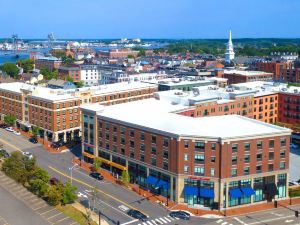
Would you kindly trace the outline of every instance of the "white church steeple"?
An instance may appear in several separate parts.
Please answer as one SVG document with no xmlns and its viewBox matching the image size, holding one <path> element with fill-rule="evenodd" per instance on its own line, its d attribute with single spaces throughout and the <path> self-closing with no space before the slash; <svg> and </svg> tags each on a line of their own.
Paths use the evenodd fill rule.
<svg viewBox="0 0 300 225">
<path fill-rule="evenodd" d="M 228 40 L 225 56 L 225 61 L 226 63 L 230 63 L 233 59 L 234 61 L 234 57 L 235 53 L 234 53 L 232 40 L 231 29 L 230 31 L 229 38 L 229 42 Z"/>
</svg>

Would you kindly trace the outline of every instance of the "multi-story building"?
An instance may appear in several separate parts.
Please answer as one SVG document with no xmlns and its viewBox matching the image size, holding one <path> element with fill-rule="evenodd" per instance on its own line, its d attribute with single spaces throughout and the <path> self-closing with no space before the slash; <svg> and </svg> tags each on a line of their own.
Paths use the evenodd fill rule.
<svg viewBox="0 0 300 225">
<path fill-rule="evenodd" d="M 271 81 L 273 78 L 273 73 L 269 73 L 261 71 L 253 71 L 235 70 L 224 70 L 224 74 L 222 75 L 223 77 L 228 79 L 228 83 L 230 84 L 234 84 L 247 82 L 260 81 Z"/>
<path fill-rule="evenodd" d="M 290 130 L 237 115 L 230 115 L 210 117 L 196 118 L 179 115 L 175 113 L 185 106 L 155 99 L 148 99 L 129 103 L 110 106 L 89 105 L 81 107 L 82 116 L 83 138 L 82 150 L 85 161 L 92 163 L 95 157 L 100 158 L 104 167 L 118 173 L 128 170 L 132 182 L 150 190 L 150 191 L 164 196 L 175 202 L 222 209 L 279 199 L 288 198 L 288 184 L 289 146 Z"/>
<path fill-rule="evenodd" d="M 134 50 L 126 48 L 122 49 L 111 49 L 108 51 L 99 51 L 98 54 L 101 57 L 107 57 L 111 59 L 127 58 L 129 56 L 137 57 L 139 53 L 139 51 Z"/>
<path fill-rule="evenodd" d="M 57 69 L 61 66 L 62 62 L 61 60 L 53 56 L 45 57 L 47 56 L 37 56 L 34 61 L 35 65 L 35 68 L 39 69 L 46 68 L 49 70 L 52 70 Z"/>
<path fill-rule="evenodd" d="M 81 81 L 81 70 L 79 65 L 73 65 L 71 66 L 60 66 L 58 69 L 58 73 L 60 78 L 63 79 L 67 79 L 69 76 L 74 82 L 78 82 Z"/>
<path fill-rule="evenodd" d="M 157 91 L 157 86 L 149 84 L 136 82 L 132 84 L 122 83 L 85 88 L 62 90 L 64 89 L 54 89 L 30 85 L 22 83 L 6 83 L 0 84 L 0 120 L 4 120 L 5 115 L 16 115 L 16 126 L 28 132 L 32 126 L 40 127 L 40 136 L 50 141 L 56 141 L 60 140 L 67 141 L 80 136 L 80 112 L 79 105 L 94 103 L 108 105 L 115 104 L 152 97 L 154 92 Z"/>
</svg>

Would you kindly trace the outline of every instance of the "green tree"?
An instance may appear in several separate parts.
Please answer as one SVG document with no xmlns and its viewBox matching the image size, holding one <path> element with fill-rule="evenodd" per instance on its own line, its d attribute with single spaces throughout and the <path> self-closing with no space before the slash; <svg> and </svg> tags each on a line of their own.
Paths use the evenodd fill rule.
<svg viewBox="0 0 300 225">
<path fill-rule="evenodd" d="M 4 117 L 4 121 L 7 125 L 12 126 L 15 124 L 16 118 L 14 115 L 7 115 Z"/>
<path fill-rule="evenodd" d="M 29 72 L 29 71 L 33 70 L 34 66 L 34 61 L 31 59 L 22 59 L 24 60 L 20 60 L 16 63 L 21 67 L 22 67 L 25 73 Z"/>
<path fill-rule="evenodd" d="M 84 86 L 84 82 L 82 80 L 80 81 L 75 83 L 75 85 L 78 87 L 76 88 L 80 88 Z"/>
<path fill-rule="evenodd" d="M 36 170 L 36 161 L 35 157 L 31 158 L 31 159 L 25 156 L 24 156 L 19 152 L 13 152 L 9 158 L 5 159 L 4 163 L 2 165 L 2 169 L 5 173 L 7 175 L 15 180 L 20 183 L 25 184 L 29 182 L 33 175 L 35 170 Z"/>
<path fill-rule="evenodd" d="M 49 184 L 40 179 L 32 179 L 34 180 L 30 180 L 29 184 L 30 184 L 29 190 L 40 197 L 44 197 L 47 193 L 48 192 Z"/>
<path fill-rule="evenodd" d="M 37 126 L 33 127 L 32 128 L 31 133 L 34 137 L 38 137 L 39 135 L 39 133 L 41 129 Z"/>
<path fill-rule="evenodd" d="M 130 179 L 130 178 L 129 174 L 127 170 L 123 170 L 121 177 L 123 183 L 127 185 L 129 183 Z"/>
<path fill-rule="evenodd" d="M 128 55 L 127 58 L 130 59 L 134 58 L 134 56 L 132 55 Z"/>
<path fill-rule="evenodd" d="M 48 183 L 50 179 L 49 173 L 45 170 L 41 168 L 37 167 L 39 168 L 36 168 L 33 174 L 33 177 L 31 178 L 35 179 L 39 179 L 46 183 Z"/>
<path fill-rule="evenodd" d="M 145 56 L 145 50 L 144 49 L 140 49 L 138 55 L 139 57 L 144 56 Z"/>
<path fill-rule="evenodd" d="M 44 68 L 41 68 L 40 72 L 44 77 L 44 79 L 49 80 L 53 79 L 54 78 L 55 80 L 58 76 L 58 72 L 55 68 L 55 70 L 49 70 L 48 68 L 42 67 Z"/>
<path fill-rule="evenodd" d="M 94 157 L 93 168 L 96 172 L 99 168 L 100 168 L 102 164 L 102 160 L 96 157 L 95 159 Z"/>
<path fill-rule="evenodd" d="M 61 201 L 63 205 L 67 204 L 75 202 L 75 201 L 77 198 L 77 193 L 76 195 L 77 187 L 73 186 L 72 186 L 70 182 L 67 182 L 63 188 L 62 199 Z"/>
<path fill-rule="evenodd" d="M 68 81 L 73 83 L 73 81 L 72 77 L 69 76 L 65 79 Z"/>
<path fill-rule="evenodd" d="M 16 79 L 18 74 L 19 74 L 19 69 L 14 63 L 6 62 L 8 63 L 4 63 L 1 67 L 1 70 L 8 75 L 13 78 Z"/>
<path fill-rule="evenodd" d="M 55 206 L 59 204 L 62 200 L 62 198 L 63 198 L 61 189 L 60 185 L 52 185 L 51 187 L 50 185 L 47 191 L 47 201 L 49 205 Z"/>
<path fill-rule="evenodd" d="M 70 65 L 74 63 L 74 59 L 72 57 L 68 56 L 64 56 L 60 59 L 62 60 L 62 64 L 65 65 Z"/>
</svg>

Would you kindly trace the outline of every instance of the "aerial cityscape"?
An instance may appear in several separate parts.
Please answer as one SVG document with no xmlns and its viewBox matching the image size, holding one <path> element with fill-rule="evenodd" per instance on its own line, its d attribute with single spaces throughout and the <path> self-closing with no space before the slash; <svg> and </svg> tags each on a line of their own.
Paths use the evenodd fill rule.
<svg viewBox="0 0 300 225">
<path fill-rule="evenodd" d="M 296 0 L 276 0 L 230 1 L 214 0 L 207 2 L 196 0 L 139 1 L 135 0 L 89 1 L 75 0 L 55 1 L 19 0 L 9 1 L 0 1 L 1 14 L 0 39 L 0 225 L 196 225 L 269 225 L 300 224 L 300 49 L 299 14 L 300 2 Z"/>
</svg>

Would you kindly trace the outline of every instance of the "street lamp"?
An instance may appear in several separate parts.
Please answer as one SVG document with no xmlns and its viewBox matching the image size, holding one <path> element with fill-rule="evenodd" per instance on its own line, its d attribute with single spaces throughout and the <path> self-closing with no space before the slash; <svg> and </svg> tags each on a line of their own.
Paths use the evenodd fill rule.
<svg viewBox="0 0 300 225">
<path fill-rule="evenodd" d="M 77 164 L 73 165 L 73 166 L 69 168 L 70 172 L 70 176 L 71 174 L 70 178 L 71 186 L 72 184 L 73 174 L 73 170 L 76 166 L 80 166 Z"/>
</svg>

